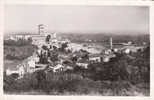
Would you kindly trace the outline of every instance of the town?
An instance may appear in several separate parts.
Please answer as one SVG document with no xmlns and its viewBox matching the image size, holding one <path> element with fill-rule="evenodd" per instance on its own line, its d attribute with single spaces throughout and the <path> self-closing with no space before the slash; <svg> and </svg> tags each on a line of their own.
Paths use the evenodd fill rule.
<svg viewBox="0 0 154 100">
<path fill-rule="evenodd" d="M 143 46 L 137 46 L 130 41 L 127 43 L 114 43 L 111 36 L 108 43 L 110 44 L 109 48 L 103 48 L 102 46 L 93 44 L 91 43 L 85 43 L 81 44 L 77 43 L 73 43 L 68 39 L 61 39 L 57 38 L 57 33 L 49 33 L 45 32 L 44 25 L 39 23 L 38 28 L 38 34 L 32 35 L 23 35 L 19 34 L 19 35 L 10 36 L 7 40 L 12 40 L 17 41 L 21 39 L 26 40 L 32 39 L 32 44 L 37 46 L 37 50 L 29 57 L 23 61 L 18 65 L 17 65 L 15 70 L 6 69 L 6 75 L 10 75 L 14 74 L 18 75 L 18 79 L 23 78 L 24 75 L 28 73 L 32 73 L 39 70 L 45 70 L 45 72 L 51 72 L 55 73 L 60 72 L 71 71 L 75 70 L 76 66 L 84 70 L 87 69 L 89 64 L 97 63 L 104 62 L 102 63 L 110 62 L 110 59 L 116 58 L 117 53 L 118 54 L 122 54 L 129 55 L 129 54 L 135 52 L 142 51 L 146 48 L 146 44 L 145 42 Z M 114 48 L 114 45 L 122 45 L 121 48 Z M 92 40 L 87 40 L 90 41 Z"/>
<path fill-rule="evenodd" d="M 45 25 L 39 23 L 38 27 L 37 34 L 15 34 L 5 37 L 4 44 L 4 91 L 8 92 L 13 91 L 15 92 L 20 91 L 26 92 L 31 90 L 36 92 L 42 91 L 48 94 L 56 95 L 61 93 L 64 94 L 67 90 L 70 94 L 73 90 L 74 94 L 83 94 L 93 91 L 104 94 L 105 92 L 100 91 L 107 91 L 103 88 L 117 88 L 114 86 L 112 87 L 111 84 L 118 84 L 115 82 L 120 82 L 121 86 L 124 86 L 116 95 L 120 95 L 124 88 L 125 89 L 125 85 L 128 85 L 131 90 L 141 93 L 135 90 L 131 84 L 149 83 L 149 70 L 150 72 L 149 63 L 149 44 L 146 40 L 141 38 L 143 42 L 136 42 L 128 38 L 127 41 L 117 42 L 115 35 L 102 38 L 107 40 L 103 42 L 97 39 L 93 39 L 87 38 L 81 42 L 75 42 L 73 39 L 77 38 L 77 36 L 70 38 L 69 39 L 69 35 L 63 36 L 59 33 L 54 32 L 52 33 L 46 32 Z M 123 94 L 126 95 L 134 95 L 134 93 L 129 94 L 129 91 Z M 108 96 L 110 94 L 113 92 L 109 92 Z M 118 85 L 117 87 L 118 91 L 119 89 Z M 88 89 L 92 88 L 92 90 Z M 96 84 L 98 85 L 91 85 Z"/>
</svg>

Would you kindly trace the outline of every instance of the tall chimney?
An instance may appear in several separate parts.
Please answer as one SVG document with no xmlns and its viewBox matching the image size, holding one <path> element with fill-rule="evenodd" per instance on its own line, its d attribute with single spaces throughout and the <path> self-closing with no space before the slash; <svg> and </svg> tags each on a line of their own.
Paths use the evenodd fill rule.
<svg viewBox="0 0 154 100">
<path fill-rule="evenodd" d="M 110 39 L 110 49 L 113 49 L 112 38 L 111 36 Z"/>
</svg>

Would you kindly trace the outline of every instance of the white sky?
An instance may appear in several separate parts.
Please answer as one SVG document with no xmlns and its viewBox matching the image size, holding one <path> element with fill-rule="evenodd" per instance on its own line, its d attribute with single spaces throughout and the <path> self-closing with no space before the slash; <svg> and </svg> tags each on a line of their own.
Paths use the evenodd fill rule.
<svg viewBox="0 0 154 100">
<path fill-rule="evenodd" d="M 110 6 L 53 6 L 33 5 L 6 5 L 5 8 L 5 31 L 6 33 L 13 32 L 37 32 L 37 25 L 40 24 L 44 24 L 47 26 L 47 30 L 51 32 L 73 32 L 92 33 L 103 32 L 108 33 L 106 32 L 115 33 L 133 33 L 131 34 L 138 33 L 149 33 L 149 9 L 148 7 L 140 6 Z"/>
</svg>

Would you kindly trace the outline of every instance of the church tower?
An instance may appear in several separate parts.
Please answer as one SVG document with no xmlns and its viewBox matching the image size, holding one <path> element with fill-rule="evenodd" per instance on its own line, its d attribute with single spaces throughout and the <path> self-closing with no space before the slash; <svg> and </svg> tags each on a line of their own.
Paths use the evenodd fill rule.
<svg viewBox="0 0 154 100">
<path fill-rule="evenodd" d="M 38 27 L 38 33 L 39 35 L 44 34 L 44 27 L 46 27 L 42 24 L 39 24 Z"/>
</svg>

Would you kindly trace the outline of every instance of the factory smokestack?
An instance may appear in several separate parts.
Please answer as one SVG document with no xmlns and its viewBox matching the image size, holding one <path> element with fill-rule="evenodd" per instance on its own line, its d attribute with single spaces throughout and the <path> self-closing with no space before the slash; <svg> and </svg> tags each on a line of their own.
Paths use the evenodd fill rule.
<svg viewBox="0 0 154 100">
<path fill-rule="evenodd" d="M 113 49 L 112 37 L 110 37 L 110 49 Z"/>
</svg>

